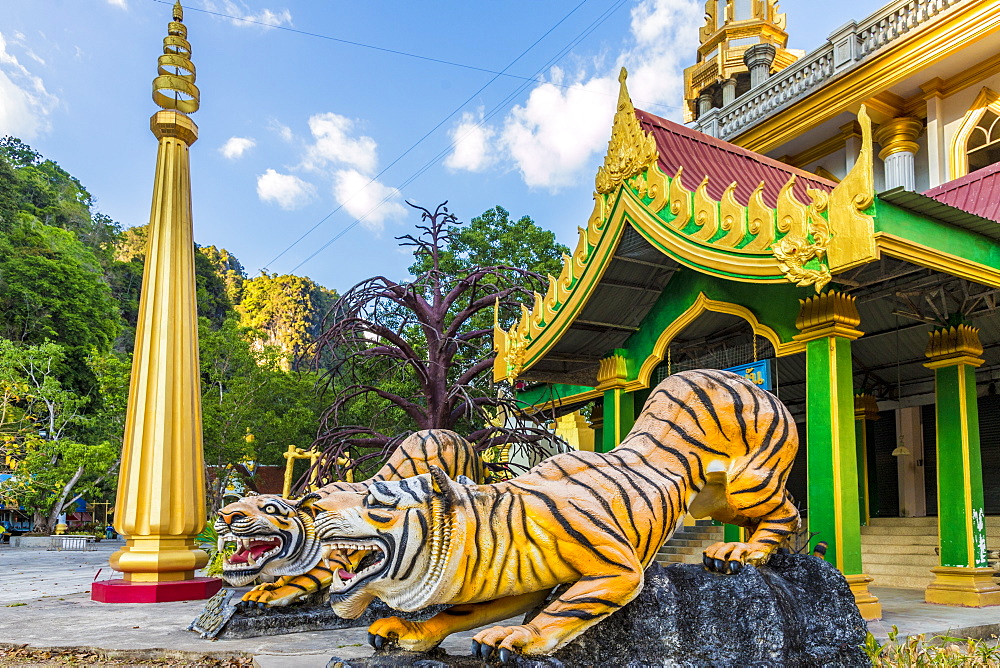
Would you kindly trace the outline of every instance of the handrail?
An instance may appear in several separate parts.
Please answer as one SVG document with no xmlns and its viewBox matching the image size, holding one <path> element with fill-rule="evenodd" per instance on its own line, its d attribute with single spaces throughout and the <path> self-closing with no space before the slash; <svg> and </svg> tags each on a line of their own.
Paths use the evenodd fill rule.
<svg viewBox="0 0 1000 668">
<path fill-rule="evenodd" d="M 969 0 L 895 0 L 858 23 L 852 21 L 831 34 L 826 43 L 768 79 L 761 85 L 751 89 L 729 104 L 714 110 L 712 115 L 695 123 L 695 128 L 722 138 L 729 138 L 741 132 L 777 108 L 813 92 L 833 76 L 857 66 L 861 61 L 903 36 L 922 26 L 946 10 Z"/>
</svg>

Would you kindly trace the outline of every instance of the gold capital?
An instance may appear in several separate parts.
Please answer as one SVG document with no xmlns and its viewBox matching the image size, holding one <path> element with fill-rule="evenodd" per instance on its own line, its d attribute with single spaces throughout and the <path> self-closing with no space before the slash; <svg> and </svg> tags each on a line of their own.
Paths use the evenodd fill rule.
<svg viewBox="0 0 1000 668">
<path fill-rule="evenodd" d="M 622 386 L 627 379 L 627 362 L 625 356 L 618 354 L 614 354 L 604 359 L 600 360 L 599 369 L 597 373 L 598 389 L 605 389 Z"/>
<path fill-rule="evenodd" d="M 884 160 L 891 155 L 901 152 L 907 152 L 915 154 L 918 150 L 919 146 L 916 141 L 923 129 L 923 124 L 919 119 L 908 116 L 903 116 L 892 119 L 882 124 L 875 133 L 875 139 L 882 148 L 879 154 L 879 158 Z"/>
<path fill-rule="evenodd" d="M 932 369 L 960 364 L 968 364 L 975 367 L 982 365 L 984 361 L 981 357 L 984 350 L 979 338 L 978 329 L 967 325 L 962 324 L 953 327 L 938 329 L 929 333 L 929 340 L 924 354 L 931 360 L 923 365 Z"/>
<path fill-rule="evenodd" d="M 829 336 L 835 336 L 853 339 L 859 338 L 863 333 L 856 329 L 861 321 L 854 297 L 835 291 L 829 291 L 822 294 L 800 300 L 800 312 L 795 323 L 796 327 L 802 333 L 792 338 L 802 341 L 806 341 Z"/>
<path fill-rule="evenodd" d="M 855 395 L 855 419 L 862 420 L 875 421 L 879 419 L 878 403 L 875 397 L 866 393 Z"/>
</svg>

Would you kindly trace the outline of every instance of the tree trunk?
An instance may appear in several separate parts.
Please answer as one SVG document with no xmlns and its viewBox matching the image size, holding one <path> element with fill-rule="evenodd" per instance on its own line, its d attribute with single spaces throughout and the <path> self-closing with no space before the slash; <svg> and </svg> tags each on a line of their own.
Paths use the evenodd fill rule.
<svg viewBox="0 0 1000 668">
<path fill-rule="evenodd" d="M 45 532 L 51 534 L 57 523 L 59 515 L 63 512 L 66 500 L 75 485 L 83 474 L 85 469 L 84 465 L 81 465 L 67 483 L 63 487 L 56 501 L 52 506 L 47 518 L 44 523 L 46 527 Z"/>
</svg>

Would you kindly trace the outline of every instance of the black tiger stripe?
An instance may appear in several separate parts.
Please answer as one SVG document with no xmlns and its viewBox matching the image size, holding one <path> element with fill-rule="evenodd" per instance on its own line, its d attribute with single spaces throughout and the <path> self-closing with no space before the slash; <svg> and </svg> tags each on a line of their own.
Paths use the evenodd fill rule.
<svg viewBox="0 0 1000 668">
<path fill-rule="evenodd" d="M 588 510 L 579 506 L 570 499 L 567 504 L 574 509 L 593 524 L 604 533 L 612 537 L 624 546 L 628 548 L 633 548 L 632 543 L 623 535 L 615 531 L 607 524 Z"/>
<path fill-rule="evenodd" d="M 599 619 L 609 614 L 608 612 L 600 613 L 592 613 L 582 610 L 565 610 L 555 611 L 546 609 L 539 613 L 554 617 L 571 618 L 576 618 L 588 621 Z"/>
<path fill-rule="evenodd" d="M 621 604 L 610 600 L 597 597 L 592 597 L 584 596 L 571 599 L 565 599 L 561 597 L 557 599 L 560 602 L 566 604 L 593 604 L 604 605 L 613 608 L 620 608 Z"/>
<path fill-rule="evenodd" d="M 588 491 L 591 495 L 604 509 L 608 515 L 613 519 L 623 538 L 626 533 L 626 529 L 621 525 L 617 514 L 612 508 L 610 504 L 601 493 L 583 481 L 583 476 L 572 477 L 557 461 L 552 464 L 569 480 L 575 485 L 583 488 Z M 625 506 L 630 517 L 631 517 L 631 510 L 630 506 L 627 502 Z"/>
<path fill-rule="evenodd" d="M 753 487 L 731 491 L 730 494 L 734 495 L 759 492 L 768 487 L 774 477 L 776 470 L 772 468 L 768 472 L 767 476 L 758 484 Z"/>
<path fill-rule="evenodd" d="M 298 577 L 306 578 L 314 583 L 317 589 L 324 587 L 320 580 L 308 572 L 302 574 Z"/>
<path fill-rule="evenodd" d="M 308 592 L 310 590 L 300 585 L 293 581 L 290 581 L 283 585 L 297 589 L 303 592 Z"/>
<path fill-rule="evenodd" d="M 463 610 L 455 608 L 450 608 L 443 610 L 444 614 L 452 616 L 466 616 L 470 615 L 474 611 L 467 609 Z"/>
<path fill-rule="evenodd" d="M 407 509 L 402 520 L 403 524 L 403 528 L 392 570 L 390 577 L 395 578 L 401 566 L 406 553 L 409 535 L 410 517 L 415 509 Z"/>
<path fill-rule="evenodd" d="M 629 566 L 610 559 L 594 546 L 587 536 L 583 534 L 573 527 L 562 515 L 554 501 L 547 495 L 536 490 L 518 485 L 512 482 L 511 486 L 539 499 L 543 502 L 553 517 L 568 534 L 593 553 L 600 559 L 607 563 L 625 570 L 630 570 Z"/>
<path fill-rule="evenodd" d="M 702 403 L 713 419 L 716 424 L 721 435 L 728 440 L 729 439 L 725 432 L 720 418 L 717 412 L 713 401 L 702 387 L 693 382 L 683 375 L 677 377 L 689 386 Z M 708 376 L 714 383 L 719 384 L 717 380 Z"/>
<path fill-rule="evenodd" d="M 629 521 L 634 533 L 639 537 L 640 533 L 636 524 L 631 501 L 624 487 L 620 484 L 616 478 L 608 474 L 600 467 L 591 465 L 578 456 L 569 455 L 568 458 L 590 466 L 590 472 L 598 475 L 605 479 L 615 487 L 622 499 L 626 500 L 625 506 Z M 636 487 L 639 494 L 645 503 L 648 509 L 652 510 L 653 506 L 641 488 Z"/>
<path fill-rule="evenodd" d="M 696 412 L 690 406 L 673 395 L 667 389 L 660 389 L 655 394 L 657 395 L 661 394 L 665 396 L 677 406 L 689 414 L 691 418 L 695 421 L 696 426 L 701 430 L 702 434 L 707 436 L 707 432 L 701 424 Z"/>
</svg>

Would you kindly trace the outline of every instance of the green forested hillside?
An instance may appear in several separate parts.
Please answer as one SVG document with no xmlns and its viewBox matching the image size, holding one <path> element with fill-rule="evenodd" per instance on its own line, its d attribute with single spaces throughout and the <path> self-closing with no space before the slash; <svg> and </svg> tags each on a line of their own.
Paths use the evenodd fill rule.
<svg viewBox="0 0 1000 668">
<path fill-rule="evenodd" d="M 0 497 L 30 508 L 40 529 L 48 529 L 65 506 L 81 493 L 91 500 L 113 498 L 132 349 L 141 288 L 146 236 L 145 225 L 126 228 L 95 210 L 93 197 L 75 177 L 16 138 L 0 139 Z M 336 294 L 303 277 L 265 276 L 248 280 L 240 262 L 225 249 L 214 245 L 196 248 L 197 309 L 200 317 L 206 461 L 217 466 L 245 460 L 281 464 L 280 452 L 289 444 L 307 446 L 314 438 L 319 410 L 310 374 L 287 373 L 292 354 L 302 351 Z M 220 490 L 207 490 L 218 499 Z"/>
</svg>

